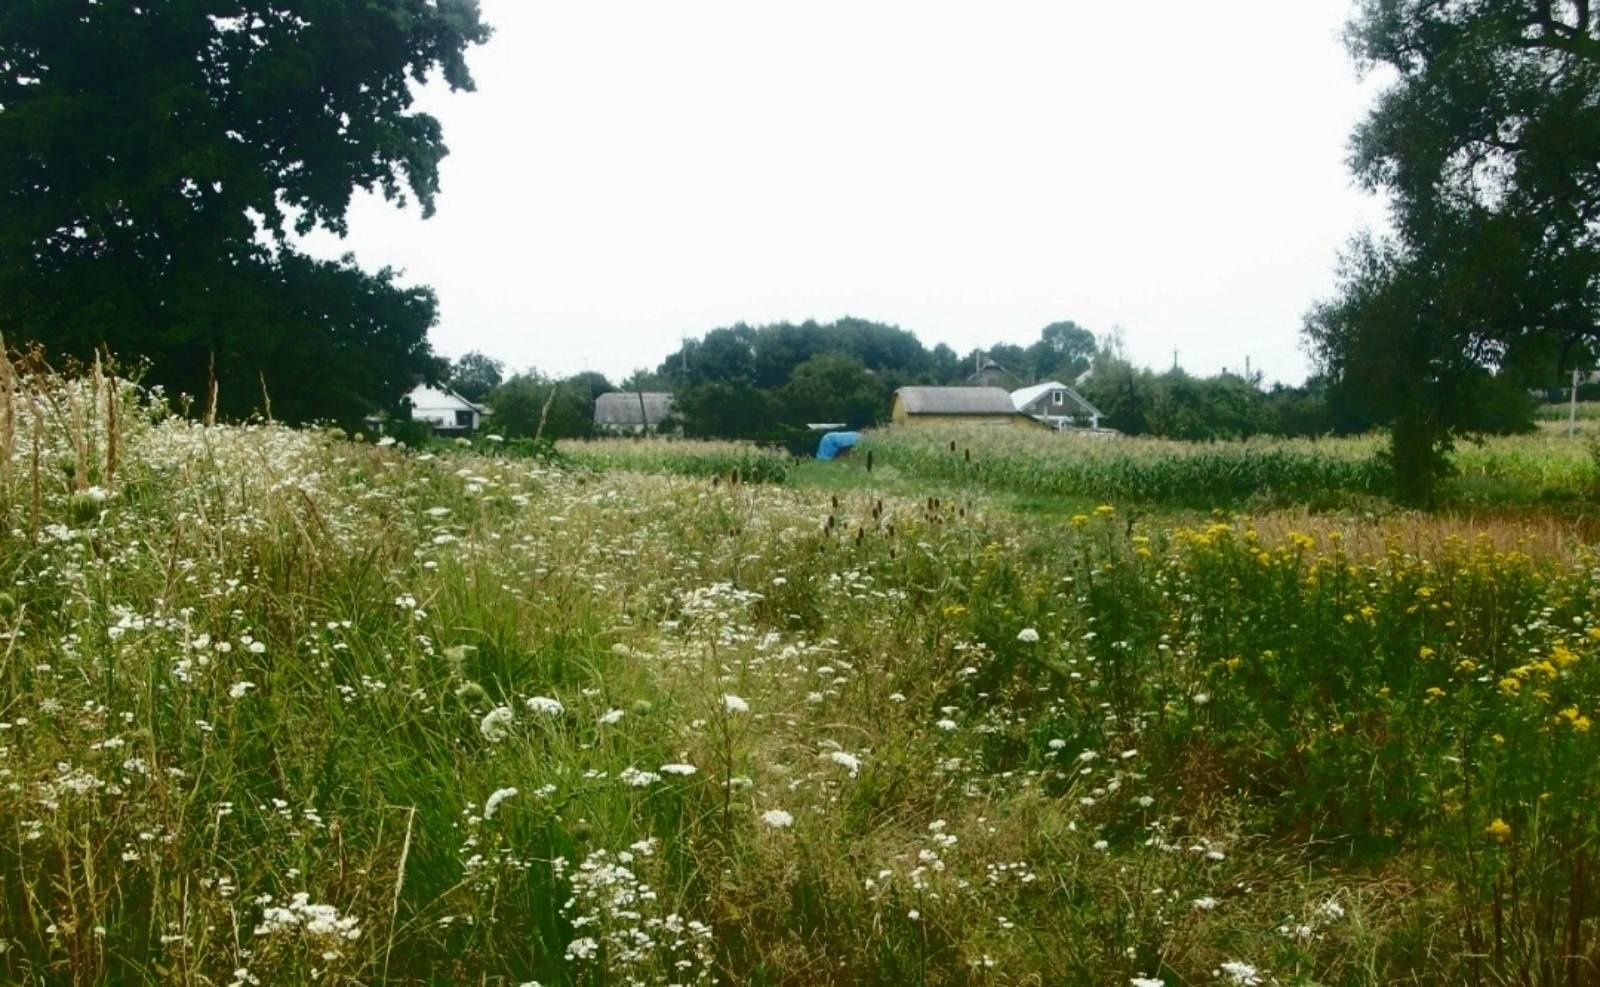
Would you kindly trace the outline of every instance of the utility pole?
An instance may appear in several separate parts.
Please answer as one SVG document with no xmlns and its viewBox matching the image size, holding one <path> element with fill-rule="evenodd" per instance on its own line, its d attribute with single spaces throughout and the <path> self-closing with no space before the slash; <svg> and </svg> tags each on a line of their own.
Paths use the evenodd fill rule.
<svg viewBox="0 0 1600 987">
<path fill-rule="evenodd" d="M 1576 436 L 1577 428 L 1577 412 L 1579 377 L 1579 370 L 1575 368 L 1572 373 L 1572 382 L 1569 406 L 1569 438 Z"/>
</svg>

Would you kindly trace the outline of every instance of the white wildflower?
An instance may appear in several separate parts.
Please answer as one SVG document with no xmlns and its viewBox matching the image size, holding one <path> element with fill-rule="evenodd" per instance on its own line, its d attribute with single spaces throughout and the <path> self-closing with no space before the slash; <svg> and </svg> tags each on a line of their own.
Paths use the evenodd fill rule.
<svg viewBox="0 0 1600 987">
<path fill-rule="evenodd" d="M 534 696 L 525 700 L 525 705 L 530 711 L 540 715 L 553 716 L 561 716 L 564 712 L 564 706 L 560 701 L 552 697 L 540 696 Z"/>
<path fill-rule="evenodd" d="M 1238 961 L 1229 961 L 1221 964 L 1221 973 L 1229 978 L 1230 982 L 1238 987 L 1253 987 L 1262 983 L 1258 970 L 1250 964 Z"/>
<path fill-rule="evenodd" d="M 514 715 L 510 708 L 502 705 L 495 708 L 485 715 L 480 722 L 479 729 L 484 738 L 492 743 L 500 742 L 508 736 Z"/>
<path fill-rule="evenodd" d="M 663 774 L 667 774 L 687 777 L 696 773 L 697 769 L 694 765 L 685 763 L 671 763 L 660 766 L 659 771 Z"/>
<path fill-rule="evenodd" d="M 834 751 L 829 754 L 830 761 L 848 770 L 851 777 L 855 777 L 859 771 L 861 762 L 856 756 L 844 751 Z"/>
<path fill-rule="evenodd" d="M 1031 627 L 1021 629 L 1017 635 L 1017 641 L 1024 643 L 1036 643 L 1040 640 L 1040 636 L 1037 630 Z"/>
<path fill-rule="evenodd" d="M 599 725 L 613 725 L 621 720 L 625 714 L 621 709 L 612 708 L 598 718 Z"/>
<path fill-rule="evenodd" d="M 514 787 L 506 787 L 495 790 L 485 801 L 483 811 L 483 819 L 492 819 L 502 802 L 518 794 L 519 790 Z"/>
<path fill-rule="evenodd" d="M 788 828 L 793 825 L 794 819 L 791 813 L 781 809 L 770 809 L 763 813 L 761 817 L 762 821 L 773 828 L 781 829 Z"/>
<path fill-rule="evenodd" d="M 749 706 L 746 700 L 736 695 L 730 694 L 723 695 L 723 702 L 725 710 L 730 713 L 745 713 L 749 711 Z"/>
<path fill-rule="evenodd" d="M 660 780 L 660 775 L 656 773 L 639 769 L 630 765 L 618 773 L 619 780 L 632 787 L 646 787 Z"/>
<path fill-rule="evenodd" d="M 1345 916 L 1345 909 L 1336 900 L 1330 899 L 1318 905 L 1315 911 L 1316 917 L 1323 921 L 1335 921 L 1341 919 Z"/>
<path fill-rule="evenodd" d="M 599 945 L 596 940 L 590 937 L 584 937 L 571 941 L 566 948 L 565 955 L 568 960 L 586 960 L 592 957 L 598 951 Z"/>
</svg>

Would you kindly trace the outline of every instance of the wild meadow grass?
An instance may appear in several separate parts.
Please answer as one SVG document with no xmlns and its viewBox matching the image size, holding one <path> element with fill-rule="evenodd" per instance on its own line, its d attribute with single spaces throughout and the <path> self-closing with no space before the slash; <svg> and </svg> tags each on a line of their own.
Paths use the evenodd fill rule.
<svg viewBox="0 0 1600 987">
<path fill-rule="evenodd" d="M 98 374 L 0 380 L 0 503 L 7 591 L 0 598 L 0 981 L 11 983 L 940 984 L 1583 984 L 1600 958 L 1595 855 L 1600 687 L 1600 560 L 1585 546 L 1515 522 L 1465 538 L 1430 518 L 1150 521 L 1109 504 L 1050 525 L 946 498 L 888 498 L 457 452 L 417 452 L 269 425 L 207 427 L 169 415 L 129 384 Z"/>
<path fill-rule="evenodd" d="M 1538 406 L 1535 410 L 1535 416 L 1538 420 L 1563 423 L 1567 422 L 1573 411 L 1568 403 L 1551 403 Z M 1580 422 L 1592 422 L 1600 419 L 1600 402 L 1592 401 L 1580 401 L 1577 406 L 1576 415 Z"/>
</svg>

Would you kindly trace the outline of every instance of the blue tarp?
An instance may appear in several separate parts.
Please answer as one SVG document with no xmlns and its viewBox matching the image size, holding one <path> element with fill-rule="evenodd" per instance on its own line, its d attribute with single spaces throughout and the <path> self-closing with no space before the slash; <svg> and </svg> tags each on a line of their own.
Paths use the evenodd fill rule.
<svg viewBox="0 0 1600 987">
<path fill-rule="evenodd" d="M 848 431 L 826 433 L 820 441 L 816 455 L 817 460 L 828 461 L 833 460 L 843 453 L 855 447 L 860 442 L 860 436 L 858 432 Z"/>
</svg>

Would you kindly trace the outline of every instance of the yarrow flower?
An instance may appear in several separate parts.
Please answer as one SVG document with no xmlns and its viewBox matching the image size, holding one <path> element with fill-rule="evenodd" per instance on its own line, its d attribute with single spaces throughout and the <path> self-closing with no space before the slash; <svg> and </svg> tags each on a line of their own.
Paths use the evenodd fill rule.
<svg viewBox="0 0 1600 987">
<path fill-rule="evenodd" d="M 1021 630 L 1017 635 L 1017 641 L 1024 643 L 1036 643 L 1040 640 L 1040 636 L 1038 632 L 1035 628 L 1029 627 Z"/>
<path fill-rule="evenodd" d="M 1262 983 L 1258 970 L 1250 964 L 1238 961 L 1229 961 L 1221 964 L 1221 973 L 1227 976 L 1232 984 L 1242 987 L 1254 987 Z"/>
<path fill-rule="evenodd" d="M 504 801 L 518 794 L 519 790 L 514 787 L 506 787 L 495 790 L 484 802 L 483 819 L 491 819 Z"/>
<path fill-rule="evenodd" d="M 612 708 L 598 718 L 599 725 L 612 725 L 618 722 L 623 718 L 624 714 L 623 710 Z"/>
<path fill-rule="evenodd" d="M 763 813 L 761 818 L 764 823 L 773 828 L 782 829 L 792 827 L 794 820 L 792 814 L 782 809 L 770 809 Z"/>
<path fill-rule="evenodd" d="M 749 712 L 749 706 L 746 700 L 736 695 L 726 693 L 723 697 L 723 702 L 725 710 L 730 713 L 745 713 Z"/>
<path fill-rule="evenodd" d="M 667 774 L 687 777 L 696 773 L 697 769 L 694 765 L 683 763 L 672 763 L 663 765 L 658 770 L 663 774 Z"/>
<path fill-rule="evenodd" d="M 829 759 L 834 763 L 848 770 L 851 777 L 855 777 L 859 771 L 861 762 L 856 756 L 844 751 L 834 751 L 829 754 Z"/>
</svg>

